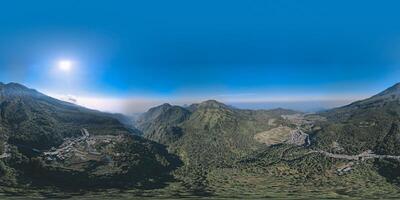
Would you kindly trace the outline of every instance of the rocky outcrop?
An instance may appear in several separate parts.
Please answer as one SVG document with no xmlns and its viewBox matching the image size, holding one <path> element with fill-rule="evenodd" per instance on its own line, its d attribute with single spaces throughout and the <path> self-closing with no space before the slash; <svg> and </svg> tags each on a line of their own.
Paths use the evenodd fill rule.
<svg viewBox="0 0 400 200">
<path fill-rule="evenodd" d="M 299 129 L 295 129 L 297 130 L 292 130 L 291 133 L 290 138 L 285 142 L 289 144 L 293 144 L 299 146 L 309 146 L 310 144 L 310 142 L 309 135 L 305 133 Z"/>
</svg>

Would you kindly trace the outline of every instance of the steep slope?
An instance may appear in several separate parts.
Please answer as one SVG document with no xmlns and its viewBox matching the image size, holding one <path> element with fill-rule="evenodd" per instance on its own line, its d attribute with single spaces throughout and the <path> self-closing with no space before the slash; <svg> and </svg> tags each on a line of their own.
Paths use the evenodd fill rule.
<svg viewBox="0 0 400 200">
<path fill-rule="evenodd" d="M 382 190 L 388 190 L 397 191 L 400 183 L 400 163 L 398 159 L 379 157 L 381 158 L 365 160 L 360 157 L 355 156 L 357 161 L 349 161 L 343 156 L 327 156 L 327 154 L 315 153 L 321 150 L 334 153 L 336 155 L 356 155 L 371 149 L 378 155 L 399 155 L 400 131 L 399 119 L 400 115 L 400 84 L 396 84 L 384 91 L 367 99 L 355 102 L 349 105 L 308 116 L 314 118 L 324 117 L 324 120 L 313 121 L 313 128 L 308 130 L 312 137 L 312 145 L 306 148 L 292 145 L 282 144 L 261 148 L 256 151 L 245 156 L 238 162 L 226 167 L 212 169 L 205 175 L 203 179 L 207 186 L 209 191 L 233 194 L 238 191 L 253 193 L 272 190 L 268 187 L 277 183 L 276 189 L 283 190 L 287 187 L 290 191 L 297 190 L 313 190 L 317 191 L 332 190 L 339 191 L 343 188 L 352 188 L 347 191 L 340 191 L 341 194 L 350 195 L 354 193 L 368 196 L 369 191 L 374 191 L 369 198 L 373 197 Z M 251 188 L 245 187 L 252 184 Z"/>
<path fill-rule="evenodd" d="M 36 91 L 15 83 L 11 83 L 6 85 L 4 83 L 0 88 L 0 118 L 2 127 L 8 132 L 9 141 L 23 145 L 27 145 L 33 148 L 40 149 L 47 149 L 53 146 L 60 145 L 64 137 L 70 136 L 79 135 L 81 128 L 86 128 L 97 134 L 108 133 L 111 129 L 114 134 L 121 133 L 128 133 L 128 131 L 115 119 L 101 115 L 96 111 L 89 110 L 75 105 L 57 100 L 44 95 Z"/>
<path fill-rule="evenodd" d="M 339 144 L 345 153 L 355 154 L 360 153 L 366 150 L 376 150 L 377 145 L 384 141 L 386 134 L 390 132 L 393 123 L 396 123 L 400 116 L 400 84 L 396 84 L 382 92 L 367 99 L 355 102 L 349 105 L 324 112 L 320 114 L 328 118 L 328 122 L 322 125 L 323 129 L 316 133 L 315 136 L 316 145 L 320 148 L 327 150 L 332 150 L 334 145 L 332 144 Z"/>
<path fill-rule="evenodd" d="M 144 135 L 143 136 L 154 141 L 159 142 L 164 144 L 168 144 L 176 140 L 182 136 L 182 130 L 178 125 L 189 118 L 190 112 L 184 108 L 177 106 L 172 106 L 169 104 L 164 104 L 157 107 L 152 108 L 147 112 L 140 116 L 136 122 L 136 126 L 143 131 Z"/>
<path fill-rule="evenodd" d="M 397 115 L 398 113 L 396 108 L 398 107 L 400 99 L 400 83 L 398 83 L 385 90 L 369 98 L 363 100 L 357 101 L 346 106 L 341 107 L 327 111 L 322 113 L 326 116 L 331 120 L 342 121 L 351 119 L 355 117 L 360 117 L 369 116 L 372 114 L 376 114 L 378 115 L 387 113 L 391 115 Z M 396 109 L 392 112 L 388 111 L 392 109 Z"/>
<path fill-rule="evenodd" d="M 350 195 L 354 193 L 365 195 L 372 191 L 374 196 L 383 189 L 398 190 L 396 184 L 400 184 L 400 164 L 399 159 L 383 157 L 366 160 L 357 155 L 371 149 L 378 155 L 399 155 L 400 131 L 399 119 L 400 109 L 399 97 L 400 91 L 400 83 L 368 99 L 356 102 L 346 106 L 307 116 L 305 117 L 324 120 L 312 120 L 312 127 L 306 132 L 312 135 L 311 145 L 306 148 L 287 144 L 282 144 L 261 148 L 256 151 L 245 156 L 239 161 L 229 166 L 211 170 L 203 176 L 209 191 L 232 194 L 240 190 L 240 193 L 266 191 L 272 190 L 268 187 L 277 183 L 276 189 L 283 190 L 288 187 L 290 191 L 299 189 L 321 191 L 329 189 L 338 191 L 342 188 L 352 188 L 348 191 L 343 191 L 343 194 Z M 344 155 L 354 155 L 356 161 L 350 161 Z M 320 151 L 333 152 L 330 156 Z M 252 183 L 253 188 L 245 187 Z M 298 122 L 307 126 L 305 122 Z M 271 130 L 266 132 L 271 135 Z M 284 129 L 286 127 L 278 127 Z"/>
<path fill-rule="evenodd" d="M 376 152 L 379 154 L 392 155 L 400 155 L 400 129 L 399 125 L 400 125 L 398 121 L 394 122 L 393 122 L 389 131 L 384 137 L 383 139 L 378 145 L 376 149 Z"/>
<path fill-rule="evenodd" d="M 209 100 L 198 104 L 194 104 L 187 108 L 165 104 L 152 108 L 141 116 L 137 122 L 138 128 L 144 132 L 145 137 L 161 143 L 166 144 L 177 152 L 186 162 L 198 166 L 218 166 L 235 159 L 262 146 L 262 144 L 254 139 L 254 134 L 261 132 L 285 123 L 281 115 L 288 114 L 295 114 L 296 112 L 282 109 L 270 110 L 257 110 L 259 111 L 237 109 L 213 100 Z"/>
<path fill-rule="evenodd" d="M 180 157 L 184 164 L 175 174 L 178 179 L 182 180 L 193 189 L 197 191 L 207 185 L 205 178 L 207 173 L 214 168 L 229 166 L 242 157 L 266 145 L 253 138 L 257 133 L 262 132 L 281 125 L 287 125 L 285 120 L 282 115 L 296 114 L 297 112 L 282 109 L 270 110 L 256 110 L 258 111 L 237 109 L 214 100 L 210 100 L 198 104 L 194 104 L 186 108 L 179 107 L 166 104 L 151 109 L 141 117 L 140 128 L 147 134 L 149 134 L 147 127 L 168 127 L 164 129 L 158 129 L 157 134 L 164 135 L 170 135 L 171 133 L 165 130 L 172 129 L 179 130 L 178 137 L 165 143 L 169 149 Z"/>
<path fill-rule="evenodd" d="M 184 133 L 183 137 L 177 142 L 178 151 L 186 164 L 206 168 L 212 166 L 221 166 L 231 162 L 237 158 L 262 146 L 262 144 L 257 142 L 253 136 L 257 133 L 268 129 L 272 127 L 268 123 L 268 119 L 275 117 L 279 119 L 280 116 L 274 116 L 273 112 L 253 111 L 243 110 L 232 108 L 216 101 L 211 100 L 200 103 L 191 115 L 190 118 L 181 125 Z"/>
<path fill-rule="evenodd" d="M 400 84 L 398 83 L 378 94 L 367 99 L 355 102 L 349 105 L 331 110 L 320 114 L 327 117 L 328 121 L 322 124 L 321 129 L 313 134 L 313 148 L 320 149 L 331 152 L 354 155 L 370 150 L 382 155 L 399 155 L 399 150 L 400 146 L 398 145 L 400 136 L 399 128 L 400 108 Z M 400 166 L 400 161 L 393 159 L 380 159 L 374 161 L 373 169 L 377 170 L 380 175 L 384 177 L 390 182 L 400 184 L 400 173 L 398 173 Z"/>
<path fill-rule="evenodd" d="M 78 187 L 93 187 L 97 186 L 108 187 L 119 185 L 129 186 L 156 177 L 165 177 L 171 171 L 177 160 L 164 149 L 164 147 L 153 142 L 132 135 L 132 132 L 118 121 L 107 114 L 91 110 L 65 102 L 54 99 L 22 85 L 14 83 L 6 84 L 0 83 L 0 129 L 2 149 L 1 164 L 2 177 L 0 181 L 4 184 L 16 184 L 29 182 L 33 184 Z M 61 181 L 60 177 L 67 179 L 70 181 Z"/>
</svg>

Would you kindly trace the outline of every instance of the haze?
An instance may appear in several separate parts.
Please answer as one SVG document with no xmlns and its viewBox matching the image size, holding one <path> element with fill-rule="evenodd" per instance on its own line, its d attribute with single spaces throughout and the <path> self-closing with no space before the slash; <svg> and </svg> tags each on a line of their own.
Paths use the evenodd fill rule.
<svg viewBox="0 0 400 200">
<path fill-rule="evenodd" d="M 39 5 L 36 1 L 15 1 L 3 2 L 0 11 L 0 79 L 4 82 L 19 82 L 55 97 L 99 110 L 129 114 L 145 111 L 152 106 L 166 102 L 182 105 L 212 99 L 243 108 L 262 108 L 283 107 L 306 111 L 314 111 L 339 106 L 374 94 L 397 82 L 399 58 L 400 14 L 397 9 L 400 5 L 397 1 L 330 1 L 232 1 L 85 1 L 70 0 L 66 1 L 43 0 Z"/>
</svg>

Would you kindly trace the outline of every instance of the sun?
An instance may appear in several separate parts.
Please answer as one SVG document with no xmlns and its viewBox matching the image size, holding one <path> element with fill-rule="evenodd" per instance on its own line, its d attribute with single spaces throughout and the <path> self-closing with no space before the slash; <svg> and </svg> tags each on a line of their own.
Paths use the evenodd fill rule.
<svg viewBox="0 0 400 200">
<path fill-rule="evenodd" d="M 68 72 L 72 70 L 72 63 L 73 65 L 72 61 L 68 60 L 60 60 L 58 63 L 58 68 L 62 71 Z"/>
</svg>

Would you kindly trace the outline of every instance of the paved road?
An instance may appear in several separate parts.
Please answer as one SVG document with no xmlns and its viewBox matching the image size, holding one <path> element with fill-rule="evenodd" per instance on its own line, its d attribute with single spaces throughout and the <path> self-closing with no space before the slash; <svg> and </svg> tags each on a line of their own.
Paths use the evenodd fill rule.
<svg viewBox="0 0 400 200">
<path fill-rule="evenodd" d="M 342 159 L 351 160 L 362 160 L 380 158 L 386 158 L 400 160 L 400 156 L 388 155 L 379 155 L 368 152 L 369 151 L 356 155 L 337 154 L 335 154 L 320 150 L 313 150 L 309 152 L 312 153 L 319 153 L 332 158 Z"/>
</svg>

